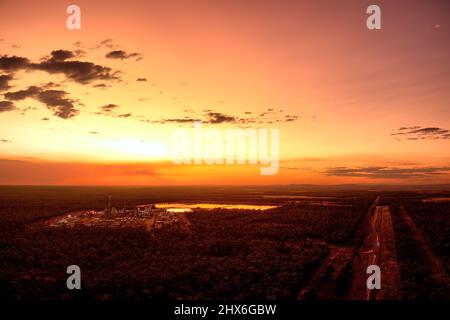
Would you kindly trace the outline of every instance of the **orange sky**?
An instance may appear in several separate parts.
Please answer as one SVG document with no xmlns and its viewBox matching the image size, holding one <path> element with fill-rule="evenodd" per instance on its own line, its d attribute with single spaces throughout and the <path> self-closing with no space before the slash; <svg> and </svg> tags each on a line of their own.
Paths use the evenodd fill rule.
<svg viewBox="0 0 450 320">
<path fill-rule="evenodd" d="M 366 28 L 366 8 L 372 1 L 120 1 L 75 1 L 81 8 L 81 30 L 67 30 L 66 1 L 14 1 L 2 0 L 0 7 L 0 184 L 131 184 L 148 185 L 169 184 L 388 183 L 450 183 L 450 108 L 450 3 L 444 0 L 416 1 L 375 1 L 382 9 L 382 30 L 371 31 Z M 180 119 L 201 119 L 206 128 L 228 129 L 242 127 L 280 129 L 280 171 L 275 177 L 259 175 L 260 165 L 175 166 L 170 160 L 171 134 L 175 128 L 190 126 Z M 59 60 L 50 53 L 58 49 L 74 55 Z M 29 59 L 21 66 L 12 64 L 12 56 Z M 107 54 L 115 51 L 117 55 L 114 60 Z M 83 62 L 74 66 L 68 62 Z"/>
</svg>

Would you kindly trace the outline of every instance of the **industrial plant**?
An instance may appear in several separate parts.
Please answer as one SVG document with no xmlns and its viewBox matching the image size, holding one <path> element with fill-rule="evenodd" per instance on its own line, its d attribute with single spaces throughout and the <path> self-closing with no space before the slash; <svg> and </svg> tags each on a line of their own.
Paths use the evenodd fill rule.
<svg viewBox="0 0 450 320">
<path fill-rule="evenodd" d="M 163 228 L 166 226 L 180 223 L 180 220 L 186 222 L 187 220 L 184 213 L 173 212 L 169 209 L 164 209 L 158 208 L 153 204 L 135 205 L 131 209 L 124 206 L 118 209 L 112 205 L 111 196 L 108 196 L 106 202 L 105 209 L 100 211 L 90 210 L 79 211 L 68 214 L 61 217 L 55 218 L 48 222 L 48 226 L 55 227 L 96 226 L 97 227 L 131 227 L 135 228 L 142 227 L 149 231 Z"/>
</svg>

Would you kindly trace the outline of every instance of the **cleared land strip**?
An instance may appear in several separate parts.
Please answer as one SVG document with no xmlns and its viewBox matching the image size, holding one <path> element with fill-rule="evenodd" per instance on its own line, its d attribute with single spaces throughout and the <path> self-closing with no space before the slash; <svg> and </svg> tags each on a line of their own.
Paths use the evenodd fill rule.
<svg viewBox="0 0 450 320">
<path fill-rule="evenodd" d="M 395 248 L 395 239 L 392 224 L 391 214 L 388 206 L 380 206 L 376 205 L 370 218 L 370 226 L 364 241 L 362 245 L 358 248 L 354 258 L 353 269 L 353 273 L 354 277 L 352 290 L 349 298 L 358 300 L 389 299 L 399 299 L 399 272 Z M 381 290 L 369 290 L 366 285 L 367 278 L 371 275 L 366 273 L 367 267 L 371 265 L 379 265 L 381 272 Z"/>
<path fill-rule="evenodd" d="M 399 286 L 400 282 L 399 269 L 396 252 L 395 238 L 391 214 L 388 206 L 382 207 L 381 224 L 380 262 L 381 276 L 381 290 L 376 295 L 376 299 L 385 300 L 395 300 L 400 298 L 400 290 Z"/>
</svg>

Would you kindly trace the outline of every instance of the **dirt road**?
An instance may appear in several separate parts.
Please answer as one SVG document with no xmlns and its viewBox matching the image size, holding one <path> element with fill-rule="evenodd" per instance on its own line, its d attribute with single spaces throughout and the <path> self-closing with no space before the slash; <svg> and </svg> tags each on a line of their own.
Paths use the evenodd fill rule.
<svg viewBox="0 0 450 320">
<path fill-rule="evenodd" d="M 399 272 L 395 249 L 395 238 L 389 206 L 380 206 L 376 205 L 370 218 L 370 226 L 364 241 L 362 245 L 357 250 L 353 263 L 353 270 L 354 276 L 353 287 L 349 298 L 360 300 L 375 300 L 387 299 L 392 300 L 399 299 Z M 381 290 L 369 290 L 366 284 L 367 278 L 371 275 L 366 273 L 367 267 L 371 265 L 376 265 L 380 267 L 381 275 Z"/>
<path fill-rule="evenodd" d="M 379 249 L 382 231 L 383 213 L 383 207 L 377 206 L 381 198 L 378 196 L 370 208 L 364 215 L 356 230 L 355 239 L 355 244 L 362 243 L 354 247 L 348 247 L 330 246 L 330 252 L 310 278 L 307 285 L 300 291 L 298 299 L 364 299 L 371 298 L 371 293 L 366 293 L 366 269 L 368 265 L 376 264 L 380 255 Z M 387 215 L 384 220 L 389 222 L 389 210 L 387 210 Z M 350 292 L 347 297 L 347 290 L 350 285 Z M 393 238 L 393 231 L 389 237 Z"/>
</svg>

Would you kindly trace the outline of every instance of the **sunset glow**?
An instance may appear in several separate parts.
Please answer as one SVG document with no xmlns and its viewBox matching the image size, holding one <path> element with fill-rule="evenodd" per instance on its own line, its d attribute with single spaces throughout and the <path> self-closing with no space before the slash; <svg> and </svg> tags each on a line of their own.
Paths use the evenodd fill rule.
<svg viewBox="0 0 450 320">
<path fill-rule="evenodd" d="M 65 25 L 67 3 L 58 1 L 1 1 L 0 6 L 1 18 L 0 45 L 1 106 L 0 111 L 0 184 L 150 184 L 274 184 L 301 183 L 324 184 L 355 183 L 424 184 L 450 182 L 450 110 L 450 79 L 448 2 L 436 1 L 400 1 L 384 3 L 383 29 L 369 31 L 365 25 L 367 1 L 287 1 L 283 6 L 267 1 L 216 1 L 213 6 L 210 1 L 132 1 L 125 5 L 120 2 L 78 1 L 82 14 L 82 30 L 68 30 Z M 204 126 L 224 130 L 228 128 L 263 128 L 280 130 L 280 170 L 275 177 L 260 177 L 257 166 L 176 166 L 171 162 L 172 134 L 176 128 L 192 126 L 193 120 L 202 121 Z"/>
</svg>

